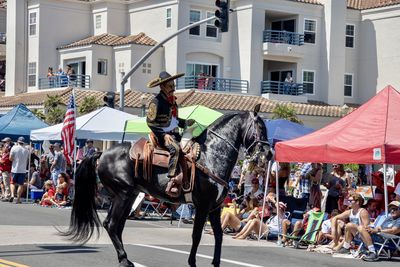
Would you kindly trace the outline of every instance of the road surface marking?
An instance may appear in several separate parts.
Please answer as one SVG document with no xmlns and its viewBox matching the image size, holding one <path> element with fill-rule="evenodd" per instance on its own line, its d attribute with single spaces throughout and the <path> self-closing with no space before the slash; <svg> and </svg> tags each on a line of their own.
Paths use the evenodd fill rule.
<svg viewBox="0 0 400 267">
<path fill-rule="evenodd" d="M 13 262 L 2 259 L 0 259 L 0 267 L 29 267 L 29 266 L 21 264 L 20 264 Z"/>
<path fill-rule="evenodd" d="M 140 244 L 133 244 L 136 246 L 146 247 L 151 248 L 168 251 L 182 254 L 189 255 L 191 254 L 189 252 L 180 250 L 167 248 L 163 247 L 150 245 Z M 262 267 L 262 266 L 243 262 L 226 259 L 221 258 L 221 262 L 224 262 L 242 266 L 253 267 Z M 201 254 L 196 254 L 197 257 L 200 257 L 213 260 L 213 257 L 207 255 Z"/>
</svg>

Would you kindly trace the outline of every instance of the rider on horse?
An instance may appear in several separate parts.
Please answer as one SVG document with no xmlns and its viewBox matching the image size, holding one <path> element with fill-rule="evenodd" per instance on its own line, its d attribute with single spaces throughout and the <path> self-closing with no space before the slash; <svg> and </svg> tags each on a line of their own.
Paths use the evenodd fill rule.
<svg viewBox="0 0 400 267">
<path fill-rule="evenodd" d="M 168 167 L 168 176 L 170 179 L 166 189 L 167 194 L 173 197 L 177 197 L 179 194 L 179 186 L 182 181 L 182 173 L 178 173 L 178 163 L 180 151 L 180 144 L 181 136 L 178 129 L 193 125 L 194 121 L 193 119 L 185 120 L 178 117 L 178 108 L 176 102 L 176 98 L 174 94 L 175 88 L 175 84 L 174 80 L 184 75 L 184 73 L 180 73 L 172 76 L 165 71 L 159 73 L 159 77 L 154 79 L 147 84 L 147 87 L 152 88 L 160 85 L 160 92 L 150 103 L 148 107 L 147 119 L 147 123 L 157 140 L 159 146 L 164 147 L 170 152 L 170 158 Z"/>
</svg>

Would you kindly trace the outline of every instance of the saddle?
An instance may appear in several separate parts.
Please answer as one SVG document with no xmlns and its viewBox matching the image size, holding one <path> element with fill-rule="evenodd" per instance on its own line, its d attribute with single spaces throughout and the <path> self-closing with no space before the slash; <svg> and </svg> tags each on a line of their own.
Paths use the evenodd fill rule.
<svg viewBox="0 0 400 267">
<path fill-rule="evenodd" d="M 159 145 L 153 133 L 149 134 L 150 139 L 149 141 L 144 138 L 142 138 L 132 145 L 129 152 L 130 157 L 135 163 L 135 177 L 139 177 L 139 163 L 143 163 L 143 178 L 149 182 L 151 181 L 153 165 L 164 168 L 168 168 L 169 158 L 170 158 L 169 151 L 165 148 Z M 191 202 L 191 198 L 188 194 L 192 192 L 193 190 L 194 181 L 196 165 L 196 160 L 199 158 L 200 148 L 199 144 L 192 141 L 186 143 L 184 147 L 181 150 L 178 162 L 182 176 L 182 189 L 185 195 L 186 202 Z"/>
</svg>

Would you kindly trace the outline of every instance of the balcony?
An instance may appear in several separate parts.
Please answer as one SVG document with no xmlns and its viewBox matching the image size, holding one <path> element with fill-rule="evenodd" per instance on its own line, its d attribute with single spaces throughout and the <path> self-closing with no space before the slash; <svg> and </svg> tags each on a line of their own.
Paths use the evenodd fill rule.
<svg viewBox="0 0 400 267">
<path fill-rule="evenodd" d="M 273 81 L 261 81 L 261 94 L 262 96 L 272 100 L 288 101 L 297 102 L 307 103 L 308 99 L 303 90 L 303 83 L 292 83 Z"/>
<path fill-rule="evenodd" d="M 193 89 L 209 91 L 229 92 L 238 93 L 248 93 L 249 82 L 245 80 L 218 78 L 202 76 L 184 76 L 184 77 L 177 79 L 176 86 L 177 89 Z"/>
<path fill-rule="evenodd" d="M 287 61 L 291 61 L 295 58 L 304 58 L 304 53 L 301 47 L 304 43 L 304 34 L 295 33 L 286 31 L 264 30 L 263 33 L 263 47 L 264 55 L 268 57 L 269 59 Z M 289 58 L 293 58 L 292 60 Z"/>
<path fill-rule="evenodd" d="M 73 75 L 69 76 L 65 75 L 61 75 L 59 76 L 55 76 L 39 78 L 39 89 L 61 88 L 66 87 L 88 88 L 90 88 L 90 75 Z"/>
</svg>

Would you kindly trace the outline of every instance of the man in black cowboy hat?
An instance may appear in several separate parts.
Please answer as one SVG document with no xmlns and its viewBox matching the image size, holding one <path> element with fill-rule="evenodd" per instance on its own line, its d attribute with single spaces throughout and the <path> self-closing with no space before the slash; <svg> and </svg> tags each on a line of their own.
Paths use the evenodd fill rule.
<svg viewBox="0 0 400 267">
<path fill-rule="evenodd" d="M 147 120 L 147 124 L 156 137 L 160 146 L 166 147 L 169 151 L 170 155 L 168 175 L 170 181 L 167 186 L 166 191 L 167 194 L 173 197 L 177 197 L 179 194 L 179 186 L 182 180 L 182 174 L 177 175 L 178 173 L 178 163 L 180 148 L 179 143 L 181 139 L 179 128 L 184 128 L 187 126 L 191 126 L 195 121 L 192 119 L 186 120 L 178 118 L 178 108 L 176 102 L 176 97 L 174 96 L 175 86 L 174 80 L 184 75 L 184 73 L 180 73 L 172 76 L 164 71 L 160 73 L 158 78 L 154 79 L 148 83 L 147 87 L 152 88 L 158 86 L 160 86 L 161 91 L 150 103 L 148 107 Z"/>
</svg>

